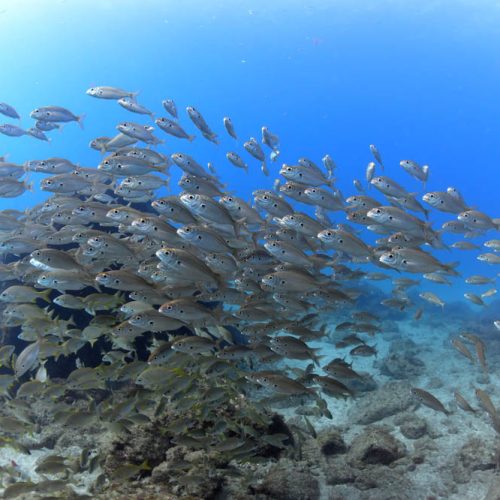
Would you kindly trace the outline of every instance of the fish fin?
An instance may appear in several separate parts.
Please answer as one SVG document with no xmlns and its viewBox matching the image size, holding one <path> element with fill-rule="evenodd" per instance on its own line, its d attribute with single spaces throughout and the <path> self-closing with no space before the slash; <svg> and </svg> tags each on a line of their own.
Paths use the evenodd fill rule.
<svg viewBox="0 0 500 500">
<path fill-rule="evenodd" d="M 189 142 L 191 142 L 197 137 L 194 135 L 188 135 L 187 139 L 188 139 Z"/>
</svg>

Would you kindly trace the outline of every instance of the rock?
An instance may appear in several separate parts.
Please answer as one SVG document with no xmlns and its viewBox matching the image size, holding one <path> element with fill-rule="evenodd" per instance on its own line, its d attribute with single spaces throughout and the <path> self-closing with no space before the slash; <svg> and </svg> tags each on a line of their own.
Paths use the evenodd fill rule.
<svg viewBox="0 0 500 500">
<path fill-rule="evenodd" d="M 362 378 L 358 379 L 347 379 L 341 380 L 345 385 L 355 393 L 375 391 L 378 387 L 378 385 L 374 378 L 368 373 L 361 373 Z"/>
<path fill-rule="evenodd" d="M 438 389 L 443 387 L 444 385 L 444 383 L 442 379 L 438 377 L 431 377 L 426 386 L 426 388 L 430 390 L 433 389 Z"/>
<path fill-rule="evenodd" d="M 409 379 L 417 377 L 423 374 L 425 370 L 425 363 L 415 355 L 417 351 L 412 347 L 416 344 L 410 341 L 404 343 L 400 342 L 393 342 L 386 358 L 381 361 L 378 366 L 382 374 L 398 379 Z"/>
<path fill-rule="evenodd" d="M 288 459 L 283 459 L 271 467 L 263 481 L 258 487 L 255 487 L 256 492 L 267 495 L 274 500 L 310 500 L 319 498 L 320 494 L 319 481 L 312 476 L 308 466 L 303 466 Z"/>
<path fill-rule="evenodd" d="M 354 486 L 360 490 L 370 490 L 362 498 L 373 500 L 412 500 L 416 498 L 413 485 L 410 480 L 401 470 L 384 467 L 369 467 L 358 474 Z"/>
<path fill-rule="evenodd" d="M 452 476 L 457 483 L 467 483 L 471 478 L 473 472 L 477 470 L 485 470 L 494 469 L 496 466 L 495 450 L 493 449 L 492 444 L 475 437 L 473 437 L 466 442 L 458 452 L 451 467 Z"/>
<path fill-rule="evenodd" d="M 347 447 L 343 439 L 339 429 L 332 427 L 321 430 L 318 434 L 317 441 L 323 455 L 327 457 L 330 457 L 334 455 L 346 453 Z"/>
<path fill-rule="evenodd" d="M 485 500 L 500 500 L 500 477 L 498 476 L 493 476 L 491 482 L 490 486 L 484 499 Z"/>
<path fill-rule="evenodd" d="M 325 481 L 330 485 L 336 485 L 354 483 L 356 476 L 356 470 L 352 467 L 343 461 L 336 461 L 328 464 L 324 471 Z"/>
<path fill-rule="evenodd" d="M 350 417 L 354 423 L 363 424 L 369 424 L 380 420 L 406 410 L 411 406 L 415 404 L 410 392 L 411 386 L 407 382 L 391 381 L 386 384 L 376 391 L 370 393 L 358 400 L 350 409 Z"/>
<path fill-rule="evenodd" d="M 427 432 L 427 424 L 426 420 L 414 414 L 410 413 L 405 413 L 397 416 L 394 421 L 395 424 L 400 426 L 400 430 L 403 435 L 404 436 L 409 439 L 418 439 L 424 436 Z"/>
<path fill-rule="evenodd" d="M 359 468 L 372 464 L 387 465 L 403 457 L 406 453 L 406 449 L 405 445 L 394 437 L 386 430 L 380 427 L 370 427 L 354 438 L 348 454 L 348 463 Z"/>
<path fill-rule="evenodd" d="M 166 452 L 172 445 L 169 439 L 158 432 L 158 426 L 154 423 L 141 426 L 136 426 L 133 433 L 120 435 L 117 436 L 111 446 L 111 450 L 106 456 L 105 469 L 108 473 L 123 464 L 130 463 L 139 464 L 147 460 L 150 465 L 154 467 L 164 461 Z"/>
</svg>

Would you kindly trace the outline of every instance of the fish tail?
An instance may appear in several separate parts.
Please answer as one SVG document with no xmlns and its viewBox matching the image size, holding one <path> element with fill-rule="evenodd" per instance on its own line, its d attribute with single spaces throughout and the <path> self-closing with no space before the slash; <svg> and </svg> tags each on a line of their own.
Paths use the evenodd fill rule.
<svg viewBox="0 0 500 500">
<path fill-rule="evenodd" d="M 197 137 L 194 135 L 188 135 L 187 138 L 189 142 L 191 142 Z"/>
<path fill-rule="evenodd" d="M 50 304 L 51 302 L 50 298 L 49 298 L 52 291 L 53 290 L 49 288 L 45 290 L 40 292 L 38 294 L 41 299 Z"/>
<path fill-rule="evenodd" d="M 82 115 L 77 116 L 77 120 L 76 120 L 78 124 L 82 130 L 84 129 L 83 122 L 86 116 L 86 114 L 82 114 Z"/>
</svg>

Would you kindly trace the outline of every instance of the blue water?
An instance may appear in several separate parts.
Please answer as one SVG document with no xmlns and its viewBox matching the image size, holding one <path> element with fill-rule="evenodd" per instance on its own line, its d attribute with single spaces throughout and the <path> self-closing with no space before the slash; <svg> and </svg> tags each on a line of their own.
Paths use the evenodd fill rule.
<svg viewBox="0 0 500 500">
<path fill-rule="evenodd" d="M 494 217 L 500 214 L 498 171 L 500 160 L 498 87 L 500 83 L 500 5 L 486 1 L 429 1 L 425 2 L 273 1 L 102 1 L 3 0 L 0 11 L 0 65 L 2 72 L 0 99 L 17 107 L 25 128 L 33 125 L 28 113 L 37 106 L 56 104 L 87 115 L 83 132 L 74 122 L 51 134 L 50 145 L 30 137 L 14 138 L 0 136 L 0 152 L 16 162 L 52 156 L 64 156 L 84 166 L 96 166 L 101 154 L 88 148 L 89 140 L 100 135 L 114 135 L 116 123 L 127 119 L 145 123 L 149 119 L 131 114 L 113 102 L 94 99 L 84 94 L 91 85 L 113 85 L 140 91 L 140 102 L 163 116 L 160 101 L 172 97 L 180 108 L 181 122 L 192 133 L 196 131 L 182 110 L 187 105 L 195 105 L 223 140 L 219 148 L 200 137 L 191 144 L 157 133 L 166 140 L 160 151 L 192 153 L 201 163 L 212 161 L 229 187 L 248 200 L 253 189 L 271 185 L 274 177 L 264 178 L 257 162 L 245 156 L 251 167 L 249 176 L 229 165 L 224 156 L 229 149 L 245 154 L 241 144 L 227 137 L 222 127 L 222 116 L 231 116 L 240 138 L 259 137 L 262 124 L 281 136 L 282 156 L 271 172 L 276 175 L 279 165 L 305 155 L 317 161 L 328 152 L 338 165 L 338 185 L 345 195 L 353 194 L 352 178 L 364 178 L 365 165 L 372 159 L 367 145 L 376 143 L 387 167 L 386 173 L 413 191 L 422 193 L 422 186 L 399 167 L 399 160 L 407 158 L 431 165 L 429 190 L 442 190 L 451 185 L 459 187 L 468 203 Z M 37 190 L 13 201 L 3 200 L 0 207 L 27 206 L 47 196 Z M 434 213 L 435 227 L 451 217 Z M 478 264 L 463 252 L 458 255 L 472 267 Z M 458 238 L 445 236 L 450 243 Z"/>
</svg>

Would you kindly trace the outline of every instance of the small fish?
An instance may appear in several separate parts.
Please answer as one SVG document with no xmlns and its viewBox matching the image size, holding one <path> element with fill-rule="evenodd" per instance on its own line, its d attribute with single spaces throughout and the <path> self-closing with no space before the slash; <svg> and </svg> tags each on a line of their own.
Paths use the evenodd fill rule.
<svg viewBox="0 0 500 500">
<path fill-rule="evenodd" d="M 463 410 L 468 412 L 475 413 L 478 411 L 474 409 L 470 406 L 470 405 L 465 399 L 458 391 L 454 391 L 454 395 L 457 405 L 458 406 Z"/>
<path fill-rule="evenodd" d="M 455 242 L 450 246 L 453 248 L 461 250 L 475 250 L 480 248 L 479 246 L 467 241 L 457 241 L 459 242 Z"/>
<path fill-rule="evenodd" d="M 366 357 L 373 356 L 377 356 L 377 352 L 374 346 L 370 346 L 366 344 L 364 344 L 354 348 L 350 351 L 350 355 L 353 356 L 361 356 Z"/>
<path fill-rule="evenodd" d="M 128 97 L 123 97 L 118 99 L 118 104 L 127 110 L 138 114 L 142 114 L 149 115 L 152 117 L 155 115 L 145 107 L 139 104 L 134 98 Z"/>
<path fill-rule="evenodd" d="M 369 147 L 372 154 L 374 158 L 382 168 L 383 171 L 384 169 L 384 167 L 381 156 L 376 146 L 372 144 Z"/>
<path fill-rule="evenodd" d="M 16 119 L 20 119 L 20 115 L 18 113 L 15 109 L 15 108 L 8 104 L 4 102 L 0 102 L 0 113 L 8 117 Z"/>
<path fill-rule="evenodd" d="M 162 101 L 162 105 L 167 112 L 176 119 L 178 117 L 177 108 L 175 102 L 171 99 L 166 99 Z"/>
<path fill-rule="evenodd" d="M 443 308 L 445 305 L 444 301 L 438 297 L 438 296 L 431 292 L 422 292 L 418 295 L 428 302 L 435 305 L 439 306 Z"/>
<path fill-rule="evenodd" d="M 147 144 L 151 144 L 155 145 L 163 143 L 163 141 L 154 136 L 151 131 L 151 127 L 143 125 L 138 124 L 133 122 L 123 122 L 119 124 L 118 123 L 117 128 L 121 133 L 131 137 L 137 140 L 143 141 Z"/>
<path fill-rule="evenodd" d="M 486 247 L 491 249 L 496 252 L 500 252 L 500 240 L 496 239 L 492 239 L 494 240 L 489 240 L 483 243 L 485 244 L 482 244 Z"/>
<path fill-rule="evenodd" d="M 240 168 L 244 169 L 248 174 L 248 166 L 238 154 L 234 152 L 227 152 L 226 157 L 230 163 L 239 168 Z"/>
<path fill-rule="evenodd" d="M 261 129 L 262 143 L 269 147 L 269 148 L 273 150 L 271 153 L 271 160 L 274 161 L 272 155 L 277 153 L 279 155 L 278 147 L 279 147 L 280 140 L 278 136 L 269 131 L 268 127 L 264 126 Z"/>
<path fill-rule="evenodd" d="M 477 260 L 484 262 L 488 264 L 500 264 L 500 255 L 499 255 L 492 253 L 484 253 L 486 254 L 481 254 L 477 256 Z"/>
<path fill-rule="evenodd" d="M 36 364 L 38 360 L 38 356 L 40 351 L 40 342 L 36 341 L 27 346 L 19 355 L 16 360 L 14 367 L 15 374 L 17 378 L 22 377 L 25 373 L 33 368 Z"/>
<path fill-rule="evenodd" d="M 44 106 L 46 107 L 41 107 L 34 110 L 30 113 L 30 117 L 37 120 L 41 120 L 49 122 L 65 122 L 76 121 L 82 129 L 83 127 L 83 120 L 85 117 L 85 115 L 78 116 L 74 114 L 69 110 L 65 108 L 58 106 Z"/>
<path fill-rule="evenodd" d="M 486 305 L 480 296 L 477 295 L 473 293 L 466 292 L 465 294 L 464 292 L 464 297 L 476 305 L 483 306 L 485 306 Z"/>
<path fill-rule="evenodd" d="M 50 289 L 42 291 L 38 291 L 32 287 L 26 286 L 18 286 L 14 285 L 14 286 L 9 287 L 0 293 L 0 301 L 11 303 L 21 303 L 34 302 L 38 299 L 41 299 L 48 303 L 51 303 L 49 298 L 51 291 Z"/>
<path fill-rule="evenodd" d="M 184 353 L 192 355 L 213 353 L 214 349 L 216 345 L 214 341 L 203 337 L 193 336 L 188 336 L 175 339 L 172 343 L 171 348 L 175 351 Z"/>
<path fill-rule="evenodd" d="M 467 358 L 474 364 L 475 360 L 472 354 L 467 348 L 459 339 L 455 338 L 451 341 L 452 344 L 457 350 L 459 352 Z"/>
<path fill-rule="evenodd" d="M 232 138 L 237 139 L 238 139 L 237 135 L 234 128 L 231 118 L 227 117 L 223 117 L 223 123 L 225 128 L 227 132 Z"/>
<path fill-rule="evenodd" d="M 175 137 L 180 138 L 186 139 L 191 143 L 196 137 L 196 136 L 188 134 L 178 123 L 165 117 L 162 117 L 155 120 L 155 124 L 162 130 L 167 133 Z"/>
<path fill-rule="evenodd" d="M 428 392 L 422 389 L 416 388 L 412 388 L 411 391 L 412 395 L 422 404 L 434 410 L 444 413 L 445 415 L 449 415 L 450 413 L 437 398 Z"/>
<path fill-rule="evenodd" d="M 370 185 L 371 181 L 372 180 L 375 173 L 376 166 L 374 162 L 370 162 L 367 166 L 366 169 L 365 178 L 369 185 Z"/>
<path fill-rule="evenodd" d="M 468 284 L 472 284 L 481 285 L 493 283 L 495 282 L 495 278 L 490 278 L 480 275 L 471 275 L 470 277 L 466 278 L 465 282 Z"/>
<path fill-rule="evenodd" d="M 488 394 L 484 391 L 480 389 L 476 389 L 475 392 L 476 396 L 484 410 L 487 412 L 492 419 L 497 419 L 497 410 L 490 398 Z"/>
<path fill-rule="evenodd" d="M 103 99 L 108 99 L 117 100 L 123 98 L 129 98 L 134 99 L 138 96 L 138 92 L 132 92 L 121 89 L 116 87 L 106 86 L 98 86 L 87 89 L 86 94 L 93 97 Z"/>
<path fill-rule="evenodd" d="M 151 470 L 151 467 L 146 460 L 144 462 L 138 465 L 133 464 L 129 463 L 118 466 L 111 474 L 113 479 L 119 481 L 125 481 L 137 476 L 143 471 L 147 471 Z"/>
<path fill-rule="evenodd" d="M 1 124 L 0 127 L 0 133 L 11 137 L 18 137 L 29 134 L 25 130 L 15 125 L 9 124 Z"/>
<path fill-rule="evenodd" d="M 192 106 L 188 106 L 186 109 L 189 117 L 197 128 L 201 131 L 203 136 L 208 140 L 213 143 L 218 144 L 218 136 L 212 131 L 199 111 Z"/>
<path fill-rule="evenodd" d="M 498 289 L 492 288 L 481 294 L 481 298 L 485 298 L 490 297 L 496 294 Z"/>
</svg>

